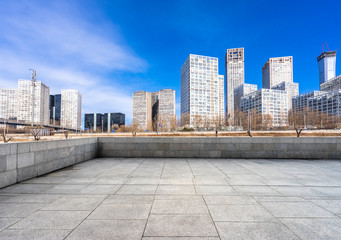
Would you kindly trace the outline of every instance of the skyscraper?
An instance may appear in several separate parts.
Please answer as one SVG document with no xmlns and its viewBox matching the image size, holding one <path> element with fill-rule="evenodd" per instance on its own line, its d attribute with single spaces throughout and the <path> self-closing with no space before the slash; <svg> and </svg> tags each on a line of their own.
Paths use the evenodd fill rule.
<svg viewBox="0 0 341 240">
<path fill-rule="evenodd" d="M 0 88 L 0 118 L 3 118 L 7 120 L 16 120 L 17 118 L 18 104 L 18 100 L 17 89 L 8 89 Z"/>
<path fill-rule="evenodd" d="M 139 127 L 139 128 L 143 130 L 147 130 L 151 131 L 152 129 L 152 95 L 150 92 L 142 91 L 138 91 L 133 93 L 133 113 L 132 111 L 133 117 L 133 125 L 135 125 Z"/>
<path fill-rule="evenodd" d="M 238 87 L 245 82 L 244 67 L 244 48 L 235 48 L 231 49 L 227 49 L 225 60 L 225 74 L 226 78 L 225 87 L 226 85 L 225 94 L 225 102 L 226 106 L 225 110 L 227 123 L 234 124 L 234 89 Z"/>
<path fill-rule="evenodd" d="M 336 76 L 335 74 L 336 64 L 336 51 L 331 51 L 327 52 L 324 52 L 320 55 L 317 58 L 319 70 L 319 78 L 320 84 L 321 84 Z"/>
<path fill-rule="evenodd" d="M 68 89 L 62 89 L 61 92 L 61 126 L 68 128 L 71 128 L 80 130 L 81 128 L 81 115 L 82 101 L 82 97 L 80 93 L 76 90 Z"/>
<path fill-rule="evenodd" d="M 292 55 L 287 57 L 281 57 L 271 58 L 266 62 L 262 68 L 262 80 L 263 88 L 271 89 L 274 86 L 282 82 L 288 82 L 292 83 L 293 81 L 293 59 Z"/>
<path fill-rule="evenodd" d="M 223 88 L 223 79 L 218 73 L 218 58 L 198 55 L 190 54 L 189 56 L 181 68 L 181 121 L 183 125 L 200 125 L 199 122 L 205 122 L 209 125 L 214 125 L 214 122 L 221 117 L 220 115 L 223 111 L 223 106 L 221 106 L 221 100 Z"/>
<path fill-rule="evenodd" d="M 49 105 L 50 111 L 50 124 L 56 125 L 60 125 L 61 111 L 61 94 L 58 94 L 54 95 L 50 95 L 50 107 Z"/>
<path fill-rule="evenodd" d="M 49 102 L 50 90 L 48 86 L 41 82 L 35 82 L 34 91 L 33 90 L 33 84 L 31 80 L 18 80 L 18 120 L 29 122 L 33 121 L 32 120 L 32 100 L 34 103 L 34 118 L 33 122 L 36 124 L 49 124 Z"/>
<path fill-rule="evenodd" d="M 153 120 L 157 126 L 155 126 L 159 128 L 158 129 L 167 131 L 172 127 L 172 123 L 175 123 L 176 119 L 175 118 L 176 115 L 175 110 L 175 90 L 169 89 L 163 89 L 161 90 L 152 94 L 153 108 Z"/>
</svg>

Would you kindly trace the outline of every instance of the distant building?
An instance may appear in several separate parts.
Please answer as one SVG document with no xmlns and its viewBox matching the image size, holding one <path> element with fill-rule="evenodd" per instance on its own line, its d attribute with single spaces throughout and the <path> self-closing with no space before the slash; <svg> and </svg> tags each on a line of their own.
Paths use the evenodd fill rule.
<svg viewBox="0 0 341 240">
<path fill-rule="evenodd" d="M 34 103 L 34 120 L 33 120 L 35 124 L 41 124 L 48 125 L 50 116 L 49 113 L 49 102 L 50 90 L 48 86 L 41 82 L 37 81 L 34 87 L 34 94 L 33 91 L 32 80 L 18 80 L 18 120 L 28 122 L 32 122 L 32 100 Z M 33 99 L 34 96 L 34 101 Z"/>
<path fill-rule="evenodd" d="M 263 89 L 253 92 L 241 98 L 241 102 L 240 107 L 241 111 L 246 113 L 250 113 L 254 111 L 262 117 L 262 121 L 266 120 L 265 119 L 266 115 L 270 115 L 272 122 L 272 126 L 277 127 L 282 127 L 288 125 L 288 108 L 287 93 L 286 91 L 270 89 Z"/>
<path fill-rule="evenodd" d="M 164 89 L 159 91 L 152 94 L 152 101 L 153 105 L 152 110 L 152 119 L 156 128 L 163 131 L 167 131 L 172 128 L 172 122 L 174 123 L 176 119 L 175 92 L 175 90 L 168 89 Z"/>
<path fill-rule="evenodd" d="M 332 91 L 341 89 L 341 75 L 337 75 L 339 76 L 332 78 L 327 81 L 323 82 L 325 83 L 320 84 L 320 90 L 323 91 Z"/>
<path fill-rule="evenodd" d="M 282 82 L 272 87 L 272 89 L 282 90 L 287 92 L 288 100 L 288 110 L 291 110 L 292 108 L 292 100 L 293 98 L 298 96 L 299 94 L 299 85 L 298 83 L 290 82 Z"/>
<path fill-rule="evenodd" d="M 198 125 L 199 118 L 201 122 L 206 121 L 209 125 L 213 126 L 215 121 L 224 117 L 222 115 L 223 111 L 222 99 L 219 99 L 224 95 L 222 94 L 223 88 L 223 77 L 218 75 L 218 58 L 198 55 L 190 54 L 189 56 L 181 68 L 181 121 L 183 125 Z"/>
<path fill-rule="evenodd" d="M 292 55 L 287 57 L 281 57 L 271 58 L 266 62 L 262 68 L 262 78 L 263 88 L 270 89 L 274 86 L 283 82 L 287 82 L 292 83 L 293 81 L 293 59 Z"/>
<path fill-rule="evenodd" d="M 311 92 L 305 93 L 293 98 L 292 101 L 292 108 L 294 112 L 298 112 L 303 111 L 309 106 L 309 103 L 310 99 L 316 97 L 325 93 L 327 92 L 319 91 L 313 91 Z"/>
<path fill-rule="evenodd" d="M 335 77 L 336 63 L 336 51 L 331 51 L 327 52 L 324 52 L 320 55 L 317 57 L 319 72 L 319 77 L 320 85 Z"/>
<path fill-rule="evenodd" d="M 257 85 L 255 84 L 249 84 L 243 83 L 243 84 L 236 88 L 235 87 L 234 94 L 234 110 L 235 112 L 240 111 L 240 102 L 241 98 L 250 93 L 257 91 Z"/>
<path fill-rule="evenodd" d="M 53 95 L 50 95 L 50 104 L 49 106 L 50 110 L 50 124 L 55 125 L 60 125 L 61 115 L 61 94 L 57 94 Z"/>
<path fill-rule="evenodd" d="M 80 131 L 81 127 L 81 117 L 82 101 L 82 97 L 80 93 L 76 90 L 68 89 L 62 89 L 61 92 L 61 126 L 68 128 L 79 129 Z"/>
<path fill-rule="evenodd" d="M 17 96 L 18 90 L 16 89 L 8 89 L 0 88 L 0 118 L 3 118 L 7 120 L 15 120 L 17 119 L 18 103 L 18 94 Z"/>
<path fill-rule="evenodd" d="M 123 125 L 125 125 L 125 114 L 121 113 L 104 113 L 103 118 L 104 116 L 104 122 L 103 131 L 107 132 L 111 132 L 113 128 L 113 125 L 117 124 L 120 128 Z"/>
<path fill-rule="evenodd" d="M 147 130 L 151 131 L 152 129 L 152 95 L 150 92 L 142 91 L 138 91 L 133 93 L 133 113 L 132 111 L 133 117 L 133 125 L 135 125 L 139 127 L 139 128 L 143 130 Z"/>
<path fill-rule="evenodd" d="M 227 120 L 230 125 L 234 125 L 234 111 L 235 107 L 234 100 L 234 90 L 245 82 L 244 63 L 244 48 L 234 48 L 232 49 L 227 49 L 225 60 L 225 75 L 226 79 L 225 86 L 226 86 L 225 93 L 225 101 L 226 107 L 225 111 Z"/>
</svg>

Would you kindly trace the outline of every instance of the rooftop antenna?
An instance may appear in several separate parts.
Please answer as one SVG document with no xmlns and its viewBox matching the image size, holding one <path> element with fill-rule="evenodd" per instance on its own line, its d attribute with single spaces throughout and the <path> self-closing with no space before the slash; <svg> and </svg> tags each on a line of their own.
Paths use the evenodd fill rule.
<svg viewBox="0 0 341 240">
<path fill-rule="evenodd" d="M 34 117 L 34 108 L 35 92 L 35 86 L 37 81 L 36 80 L 36 70 L 32 69 L 28 69 L 30 70 L 32 74 L 31 78 L 32 84 L 32 111 L 31 122 L 31 126 L 33 129 Z"/>
</svg>

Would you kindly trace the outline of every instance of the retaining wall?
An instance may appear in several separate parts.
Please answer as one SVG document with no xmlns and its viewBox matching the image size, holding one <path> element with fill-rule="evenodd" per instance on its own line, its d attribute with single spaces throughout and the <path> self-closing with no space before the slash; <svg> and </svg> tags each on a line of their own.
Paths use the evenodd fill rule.
<svg viewBox="0 0 341 240">
<path fill-rule="evenodd" d="M 197 158 L 239 158 L 262 159 L 274 159 L 278 158 L 283 159 L 341 159 L 341 138 L 333 137 L 252 137 L 191 137 L 184 137 L 180 138 L 174 137 L 156 137 L 152 138 L 144 137 L 119 137 L 115 138 L 109 137 L 100 137 L 98 140 L 98 157 L 148 157 L 155 158 L 159 157 L 172 158 L 176 157 Z"/>
<path fill-rule="evenodd" d="M 95 158 L 97 156 L 98 142 L 97 138 L 82 138 L 78 139 L 58 140 L 48 141 L 17 143 L 0 144 L 0 188 L 6 186 L 19 182 L 54 171 L 55 170 L 70 166 L 74 164 Z"/>
</svg>

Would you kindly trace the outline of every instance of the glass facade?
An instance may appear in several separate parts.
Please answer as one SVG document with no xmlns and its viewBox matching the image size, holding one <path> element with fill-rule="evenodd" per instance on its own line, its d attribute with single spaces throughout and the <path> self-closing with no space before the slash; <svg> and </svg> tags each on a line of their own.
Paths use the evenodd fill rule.
<svg viewBox="0 0 341 240">
<path fill-rule="evenodd" d="M 50 124 L 56 125 L 60 125 L 61 111 L 61 94 L 57 94 L 55 95 L 50 95 Z"/>
</svg>

